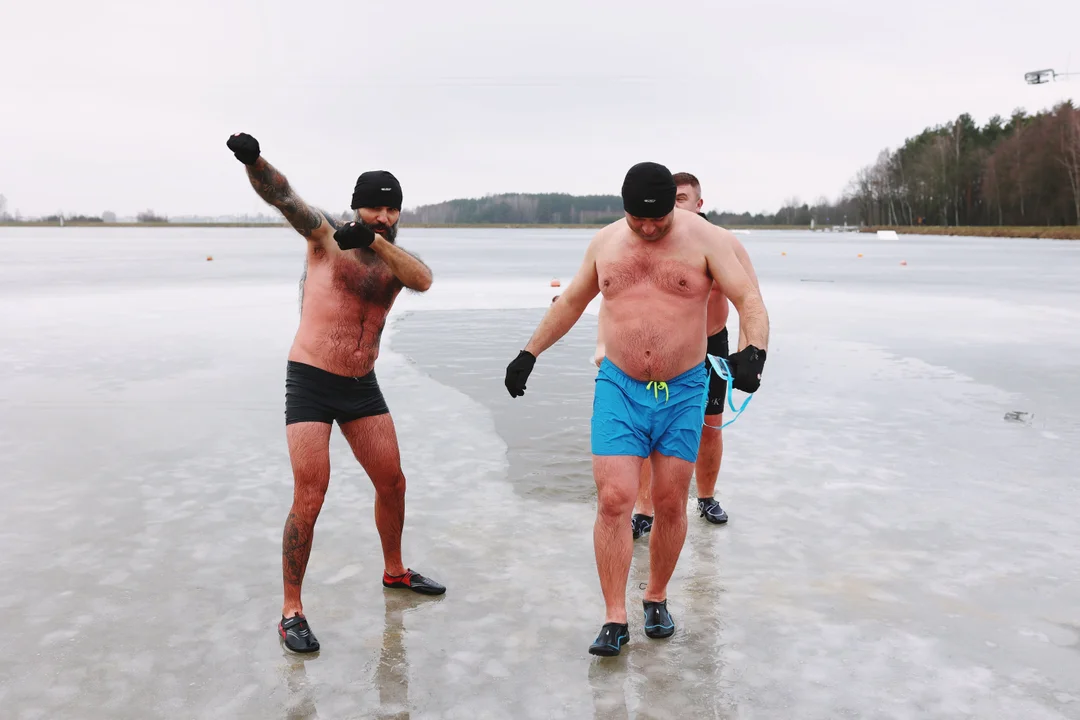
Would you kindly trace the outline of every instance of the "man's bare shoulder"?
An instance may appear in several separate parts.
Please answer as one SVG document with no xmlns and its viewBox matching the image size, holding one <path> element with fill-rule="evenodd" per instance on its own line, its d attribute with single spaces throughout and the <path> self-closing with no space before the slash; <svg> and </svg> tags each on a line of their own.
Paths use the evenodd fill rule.
<svg viewBox="0 0 1080 720">
<path fill-rule="evenodd" d="M 720 226 L 716 225 L 694 213 L 685 212 L 694 217 L 686 223 L 694 237 L 709 243 L 714 243 L 718 241 L 723 244 L 734 248 L 740 246 L 738 239 L 734 233 Z"/>
<path fill-rule="evenodd" d="M 630 231 L 625 219 L 620 219 L 603 227 L 596 232 L 590 244 L 594 252 L 598 252 L 609 248 L 618 243 Z"/>
<path fill-rule="evenodd" d="M 716 237 L 715 232 L 718 228 L 693 212 L 676 208 L 674 227 L 672 234 L 674 241 L 686 247 L 693 246 L 703 246 L 708 242 L 715 242 Z"/>
</svg>

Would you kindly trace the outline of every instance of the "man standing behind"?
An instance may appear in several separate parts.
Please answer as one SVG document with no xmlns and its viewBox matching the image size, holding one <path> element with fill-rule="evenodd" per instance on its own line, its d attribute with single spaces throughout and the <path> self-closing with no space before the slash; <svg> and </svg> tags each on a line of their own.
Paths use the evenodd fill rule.
<svg viewBox="0 0 1080 720">
<path fill-rule="evenodd" d="M 704 422 L 707 375 L 705 368 L 707 301 L 714 281 L 737 308 L 748 344 L 729 358 L 737 388 L 749 393 L 758 390 L 768 342 L 768 315 L 757 290 L 721 230 L 691 212 L 675 208 L 676 185 L 669 170 L 655 163 L 641 163 L 628 170 L 622 189 L 625 217 L 601 229 L 590 242 L 580 269 L 557 301 L 548 310 L 526 346 L 507 367 L 505 385 L 512 398 L 522 396 L 538 355 L 566 335 L 598 293 L 604 293 L 605 312 L 601 333 L 606 341 L 606 354 L 597 374 L 591 429 L 593 472 L 598 494 L 594 541 L 598 573 L 606 607 L 605 622 L 588 652 L 604 656 L 617 655 L 629 638 L 625 601 L 633 544 L 629 524 L 643 461 L 651 460 L 656 521 L 650 548 L 650 578 L 643 598 L 645 635 L 654 638 L 669 638 L 676 628 L 667 607 L 667 588 L 686 535 L 686 498 Z"/>
<path fill-rule="evenodd" d="M 699 515 L 714 524 L 725 524 L 728 520 L 727 513 L 723 510 L 714 495 L 723 453 L 722 417 L 726 400 L 727 384 L 707 362 L 709 377 L 709 393 L 706 411 L 706 426 L 702 434 L 695 470 L 695 481 L 697 488 L 697 504 Z M 708 354 L 727 359 L 729 352 L 729 343 L 726 325 L 730 308 L 728 300 L 720 286 L 714 282 L 709 295 L 707 314 Z M 633 537 L 636 539 L 651 531 L 654 511 L 651 495 L 651 464 L 647 461 L 643 466 L 635 512 L 632 518 Z M 700 183 L 691 173 L 681 172 L 673 175 L 676 186 L 676 207 L 694 212 L 707 220 L 707 216 L 701 210 L 703 204 Z M 736 256 L 760 293 L 758 280 L 746 249 L 732 233 L 726 233 L 726 239 L 733 244 Z M 597 356 L 602 356 L 602 349 L 598 347 Z"/>
<path fill-rule="evenodd" d="M 313 532 L 330 480 L 329 439 L 335 420 L 375 489 L 374 516 L 384 559 L 383 586 L 431 595 L 444 593 L 446 588 L 402 565 L 401 540 L 405 511 L 405 479 L 401 467 L 396 431 L 373 370 L 388 312 L 403 287 L 423 293 L 432 285 L 432 273 L 424 263 L 395 244 L 402 199 L 401 188 L 393 174 L 383 171 L 364 172 L 357 180 L 351 205 L 357 217 L 335 232 L 322 212 L 304 203 L 282 174 L 262 157 L 258 141 L 245 132 L 231 136 L 226 145 L 245 166 L 248 178 L 257 195 L 280 211 L 286 219 L 307 241 L 300 324 L 288 355 L 285 400 L 286 435 L 294 479 L 294 499 L 284 527 L 282 553 L 284 600 L 278 631 L 288 650 L 314 653 L 320 646 L 303 612 L 301 588 L 312 546 Z"/>
</svg>

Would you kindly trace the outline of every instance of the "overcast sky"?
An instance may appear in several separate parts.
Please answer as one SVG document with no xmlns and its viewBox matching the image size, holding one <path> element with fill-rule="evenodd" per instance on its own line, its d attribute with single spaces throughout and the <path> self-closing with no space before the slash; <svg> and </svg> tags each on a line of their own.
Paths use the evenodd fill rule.
<svg viewBox="0 0 1080 720">
<path fill-rule="evenodd" d="M 259 139 L 266 158 L 286 174 L 305 200 L 334 211 L 347 209 L 355 177 L 365 169 L 389 169 L 403 182 L 405 207 L 500 192 L 618 193 L 625 170 L 648 159 L 699 175 L 708 209 L 775 210 L 788 196 L 835 198 L 859 168 L 925 127 L 969 111 L 979 123 L 1022 106 L 1033 112 L 1070 97 L 1080 103 L 1080 76 L 1044 86 L 1026 86 L 1023 72 L 1043 68 L 1080 71 L 1080 1 L 882 1 L 747 2 L 584 0 L 361 3 L 339 0 L 182 1 L 13 2 L 0 11 L 0 194 L 24 214 L 116 212 L 123 215 L 149 208 L 172 215 L 268 212 L 224 143 L 232 132 L 247 131 Z"/>
</svg>

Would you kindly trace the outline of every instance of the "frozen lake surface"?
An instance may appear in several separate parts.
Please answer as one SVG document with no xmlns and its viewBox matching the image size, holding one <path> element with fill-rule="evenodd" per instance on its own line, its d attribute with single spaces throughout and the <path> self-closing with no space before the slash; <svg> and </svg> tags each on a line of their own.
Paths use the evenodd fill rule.
<svg viewBox="0 0 1080 720">
<path fill-rule="evenodd" d="M 163 718 L 1080 718 L 1080 243 L 1043 241 L 763 232 L 742 236 L 760 276 L 773 330 L 762 389 L 726 433 L 718 497 L 732 521 L 713 527 L 692 513 L 685 547 L 668 592 L 678 631 L 669 641 L 650 641 L 641 630 L 639 584 L 648 578 L 648 541 L 638 540 L 627 590 L 632 640 L 619 658 L 598 659 L 586 652 L 604 617 L 591 540 L 595 493 L 588 450 L 596 319 L 591 313 L 538 361 L 525 397 L 511 400 L 502 384 L 505 367 L 527 340 L 554 294 L 550 279 L 570 281 L 589 237 L 589 231 L 403 230 L 399 242 L 432 265 L 436 281 L 429 294 L 401 296 L 376 368 L 398 429 L 408 486 L 404 562 L 448 585 L 447 595 L 433 599 L 384 592 L 369 482 L 335 429 L 330 490 L 318 523 L 304 591 L 305 608 L 324 649 L 315 657 L 292 656 L 279 643 L 281 531 L 293 492 L 283 425 L 285 356 L 296 329 L 304 240 L 283 229 L 0 229 L 0 608 L 7 620 L 0 645 L 0 718 Z"/>
</svg>

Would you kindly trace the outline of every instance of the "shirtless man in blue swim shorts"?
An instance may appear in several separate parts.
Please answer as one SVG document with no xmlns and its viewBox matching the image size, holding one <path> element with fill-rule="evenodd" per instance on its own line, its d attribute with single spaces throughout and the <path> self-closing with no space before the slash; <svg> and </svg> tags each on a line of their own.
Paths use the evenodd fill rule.
<svg viewBox="0 0 1080 720">
<path fill-rule="evenodd" d="M 522 396 L 537 357 L 566 334 L 597 295 L 603 293 L 605 355 L 596 377 L 591 430 L 593 472 L 599 498 L 593 539 L 598 572 L 606 607 L 605 621 L 589 652 L 595 655 L 615 656 L 629 640 L 625 591 L 634 547 L 630 521 L 643 461 L 648 457 L 652 463 L 655 516 L 650 545 L 650 578 L 643 598 L 645 635 L 662 639 L 674 634 L 674 623 L 667 608 L 667 587 L 687 534 L 686 501 L 705 418 L 708 378 L 705 366 L 707 301 L 714 281 L 739 312 L 742 348 L 728 358 L 735 388 L 751 394 L 759 388 L 768 343 L 769 321 L 761 296 L 721 230 L 693 212 L 675 207 L 676 185 L 668 168 L 654 163 L 641 163 L 628 170 L 622 189 L 625 217 L 601 229 L 590 242 L 578 273 L 546 313 L 527 345 L 507 367 L 505 384 L 512 398 Z"/>
</svg>

